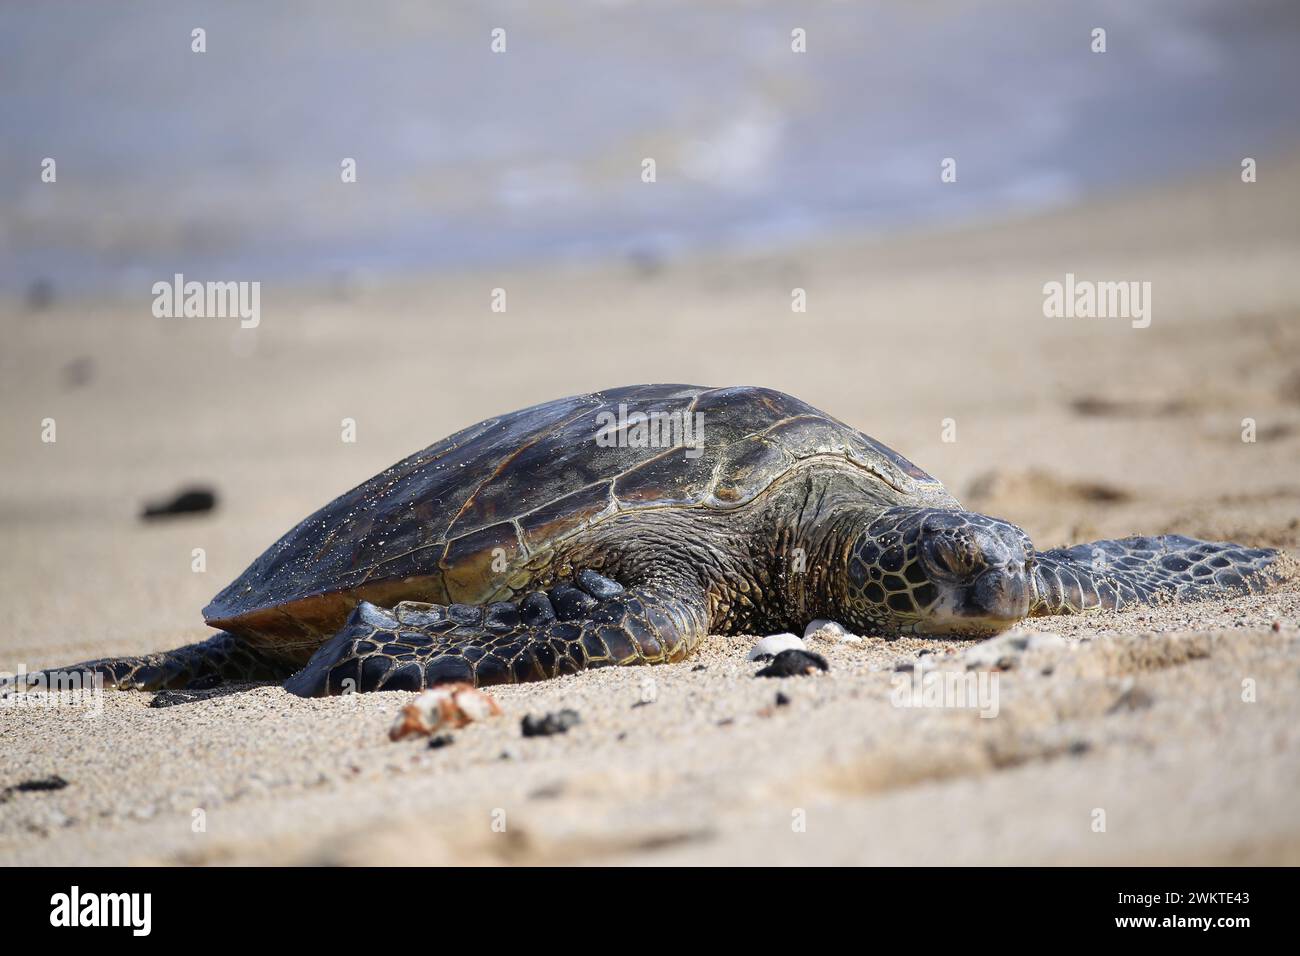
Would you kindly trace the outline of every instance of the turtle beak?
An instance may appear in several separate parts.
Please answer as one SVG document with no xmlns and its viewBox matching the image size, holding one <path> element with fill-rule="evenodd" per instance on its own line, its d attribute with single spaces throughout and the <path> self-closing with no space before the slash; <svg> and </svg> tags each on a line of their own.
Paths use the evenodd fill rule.
<svg viewBox="0 0 1300 956">
<path fill-rule="evenodd" d="M 1032 589 L 1026 568 L 1021 564 L 990 568 L 979 575 L 966 591 L 964 601 L 958 612 L 961 617 L 977 619 L 994 623 L 1001 623 L 1004 628 L 1027 617 Z"/>
</svg>

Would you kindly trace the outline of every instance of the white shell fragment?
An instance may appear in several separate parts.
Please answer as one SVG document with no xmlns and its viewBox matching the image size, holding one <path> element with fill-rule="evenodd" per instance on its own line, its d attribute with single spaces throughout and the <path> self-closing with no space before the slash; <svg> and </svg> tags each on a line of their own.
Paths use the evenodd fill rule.
<svg viewBox="0 0 1300 956">
<path fill-rule="evenodd" d="M 805 650 L 805 645 L 802 639 L 795 635 L 787 632 L 775 634 L 764 637 L 757 642 L 749 653 L 747 659 L 753 661 L 766 656 L 774 656 L 785 650 Z"/>
<path fill-rule="evenodd" d="M 824 619 L 817 619 L 807 625 L 804 635 L 805 639 L 813 638 L 851 643 L 861 643 L 864 639 L 851 633 L 836 621 Z"/>
<path fill-rule="evenodd" d="M 396 741 L 412 736 L 430 736 L 441 730 L 461 728 L 472 722 L 500 715 L 502 711 L 498 703 L 489 695 L 467 683 L 453 683 L 439 686 L 423 692 L 401 709 L 389 732 L 390 739 Z"/>
</svg>

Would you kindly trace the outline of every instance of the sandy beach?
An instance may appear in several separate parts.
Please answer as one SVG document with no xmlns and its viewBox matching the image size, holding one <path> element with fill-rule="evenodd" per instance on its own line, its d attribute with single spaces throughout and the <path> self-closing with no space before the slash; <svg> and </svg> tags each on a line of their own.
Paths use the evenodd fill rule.
<svg viewBox="0 0 1300 956">
<path fill-rule="evenodd" d="M 156 319 L 148 288 L 116 301 L 57 296 L 42 309 L 14 298 L 1 304 L 0 447 L 3 451 L 0 670 L 177 647 L 207 635 L 198 610 L 271 542 L 316 507 L 410 452 L 481 418 L 559 396 L 639 381 L 765 385 L 795 394 L 893 447 L 941 480 L 966 506 L 1020 523 L 1041 548 L 1133 533 L 1171 533 L 1298 551 L 1300 537 L 1300 158 L 1261 157 L 1259 182 L 1242 184 L 1236 168 L 1011 222 L 873 240 L 824 241 L 783 251 L 530 270 L 492 270 L 381 284 L 346 276 L 327 288 L 263 283 L 260 327 L 242 330 L 237 319 Z M 1300 864 L 1300 855 L 1300 587 L 1194 605 L 1031 621 L 1036 638 L 1000 660 L 996 717 L 970 710 L 898 707 L 892 695 L 903 674 L 987 666 L 971 641 L 812 641 L 831 664 L 827 675 L 765 680 L 745 658 L 753 639 L 719 637 L 684 664 L 599 671 L 493 691 L 505 716 L 456 731 L 450 747 L 389 741 L 386 732 L 406 693 L 303 701 L 274 686 L 230 686 L 179 694 L 106 693 L 98 715 L 74 706 L 0 707 L 0 861 L 9 864 L 403 863 L 407 864 L 618 863 Z M 1043 285 L 1069 273 L 1084 279 L 1151 282 L 1151 321 L 1044 318 Z M 220 504 L 209 514 L 145 524 L 141 506 L 195 482 L 216 488 Z M 562 736 L 523 738 L 522 716 L 574 708 L 583 722 Z M 793 288 L 807 290 L 807 313 L 790 311 Z M 490 311 L 495 288 L 508 290 L 508 311 Z M 355 421 L 356 442 L 341 441 L 344 419 Z"/>
</svg>

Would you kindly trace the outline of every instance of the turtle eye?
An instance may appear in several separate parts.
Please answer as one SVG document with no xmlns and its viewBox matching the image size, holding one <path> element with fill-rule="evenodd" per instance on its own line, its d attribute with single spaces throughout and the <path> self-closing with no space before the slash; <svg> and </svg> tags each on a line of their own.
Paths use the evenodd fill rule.
<svg viewBox="0 0 1300 956">
<path fill-rule="evenodd" d="M 971 543 L 963 536 L 936 535 L 931 539 L 930 546 L 926 550 L 937 570 L 955 576 L 962 576 L 969 573 L 975 565 L 975 555 Z"/>
</svg>

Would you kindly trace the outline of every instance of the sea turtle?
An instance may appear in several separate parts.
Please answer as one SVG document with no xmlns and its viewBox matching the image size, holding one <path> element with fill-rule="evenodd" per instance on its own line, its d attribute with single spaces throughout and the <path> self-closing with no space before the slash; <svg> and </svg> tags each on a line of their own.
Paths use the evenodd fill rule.
<svg viewBox="0 0 1300 956">
<path fill-rule="evenodd" d="M 201 643 L 149 656 L 91 661 L 69 669 L 101 673 L 109 685 L 147 690 L 202 685 L 225 679 L 286 679 L 287 689 L 304 696 L 382 689 L 414 690 L 452 680 L 482 685 L 543 679 L 599 666 L 682 660 L 710 634 L 761 633 L 802 628 L 810 619 L 832 618 L 863 634 L 991 635 L 1024 618 L 1259 590 L 1278 578 L 1276 551 L 1169 535 L 1112 540 L 1038 552 L 1021 529 L 1003 520 L 967 512 L 938 481 L 886 446 L 794 397 L 765 388 L 641 385 L 564 398 L 477 423 L 405 459 L 314 512 L 277 541 L 203 610 L 206 622 L 223 632 Z"/>
</svg>

